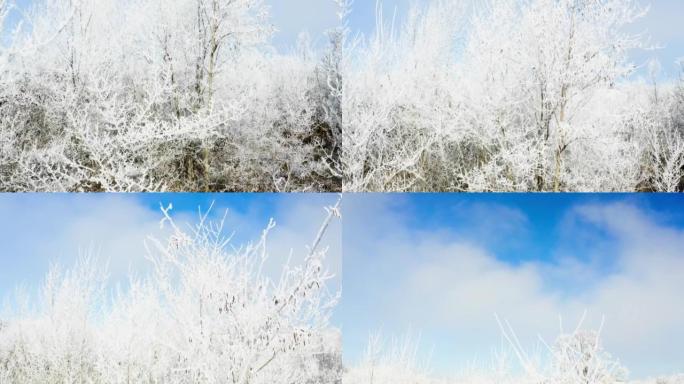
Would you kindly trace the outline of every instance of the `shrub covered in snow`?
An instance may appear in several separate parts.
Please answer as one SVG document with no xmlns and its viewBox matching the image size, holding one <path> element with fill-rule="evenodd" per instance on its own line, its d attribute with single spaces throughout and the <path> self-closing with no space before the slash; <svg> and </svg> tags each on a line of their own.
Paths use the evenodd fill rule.
<svg viewBox="0 0 684 384">
<path fill-rule="evenodd" d="M 626 58 L 630 49 L 643 46 L 642 36 L 628 35 L 624 28 L 645 13 L 634 0 L 585 1 L 567 0 L 494 0 L 476 3 L 469 9 L 464 2 L 435 0 L 414 7 L 401 28 L 387 23 L 380 10 L 375 34 L 363 44 L 352 46 L 354 62 L 345 68 L 343 100 L 344 134 L 343 142 L 344 188 L 351 191 L 621 191 L 647 190 L 664 191 L 684 191 L 684 171 L 681 87 L 659 86 L 654 97 L 653 84 L 630 80 L 636 69 Z"/>
<path fill-rule="evenodd" d="M 303 46 L 299 54 L 279 54 L 267 43 L 273 31 L 268 18 L 268 9 L 261 0 L 209 1 L 181 0 L 168 1 L 150 0 L 38 0 L 30 11 L 13 7 L 5 0 L 0 5 L 0 31 L 7 12 L 14 12 L 21 21 L 10 38 L 0 41 L 0 190 L 11 191 L 218 191 L 341 190 L 339 123 L 341 119 L 335 88 L 335 40 L 320 61 L 307 54 L 309 47 Z"/>
<path fill-rule="evenodd" d="M 384 350 L 378 350 L 379 338 L 371 338 L 366 356 L 361 362 L 346 369 L 343 380 L 344 384 L 379 384 L 400 383 L 423 384 L 540 384 L 613 384 L 627 382 L 627 370 L 614 358 L 603 350 L 600 340 L 600 332 L 584 330 L 580 326 L 571 333 L 561 333 L 552 345 L 543 344 L 546 352 L 532 355 L 528 354 L 522 347 L 511 327 L 507 323 L 500 328 L 507 347 L 494 355 L 492 366 L 484 369 L 465 369 L 460 374 L 449 377 L 438 377 L 430 372 L 428 364 L 418 364 L 417 343 L 409 338 L 393 344 L 391 348 Z M 452 371 L 457 372 L 458 366 Z"/>
<path fill-rule="evenodd" d="M 107 287 L 104 270 L 91 259 L 84 259 L 72 269 L 64 272 L 54 267 L 48 275 L 36 306 L 17 310 L 0 328 L 0 383 L 223 383 L 249 384 L 266 383 L 335 383 L 340 381 L 341 359 L 339 333 L 327 323 L 339 295 L 328 291 L 326 283 L 332 276 L 325 267 L 325 251 L 318 248 L 318 238 L 301 265 L 283 265 L 279 277 L 275 278 L 262 270 L 267 259 L 266 238 L 273 225 L 269 225 L 257 243 L 237 248 L 231 246 L 220 223 L 208 223 L 205 216 L 193 230 L 181 230 L 164 209 L 164 224 L 171 227 L 166 240 L 151 239 L 148 246 L 152 272 L 145 278 L 132 278 L 128 287 L 111 292 Z M 338 214 L 336 207 L 331 210 L 324 226 Z"/>
</svg>

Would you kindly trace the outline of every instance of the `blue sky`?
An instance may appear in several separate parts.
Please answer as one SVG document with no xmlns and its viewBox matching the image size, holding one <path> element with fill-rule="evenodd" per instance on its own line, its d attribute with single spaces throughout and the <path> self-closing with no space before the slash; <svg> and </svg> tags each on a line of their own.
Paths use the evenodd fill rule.
<svg viewBox="0 0 684 384">
<path fill-rule="evenodd" d="M 306 255 L 306 246 L 312 242 L 326 215 L 324 207 L 334 204 L 338 196 L 333 194 L 299 195 L 291 194 L 35 194 L 0 194 L 0 297 L 0 301 L 14 294 L 16 286 L 25 286 L 29 292 L 34 291 L 42 281 L 52 262 L 68 267 L 78 259 L 80 252 L 89 251 L 102 260 L 109 260 L 109 271 L 112 281 L 126 282 L 129 271 L 144 275 L 149 265 L 145 257 L 144 241 L 149 236 L 165 238 L 159 224 L 162 215 L 159 204 L 173 204 L 172 214 L 177 223 L 193 224 L 198 217 L 198 208 L 205 210 L 214 202 L 211 218 L 218 220 L 228 210 L 226 221 L 226 234 L 235 233 L 233 245 L 238 246 L 257 239 L 272 217 L 277 225 L 271 233 L 268 240 L 270 259 L 268 269 L 277 273 L 293 249 L 293 264 Z M 338 289 L 341 272 L 341 228 L 338 220 L 332 224 L 321 245 L 329 247 L 328 268 L 338 276 L 331 283 L 331 289 Z"/>
<path fill-rule="evenodd" d="M 487 366 L 493 349 L 500 346 L 501 338 L 494 314 L 510 321 L 524 345 L 532 350 L 539 335 L 551 343 L 559 331 L 558 316 L 562 316 L 567 330 L 575 326 L 585 309 L 588 313 L 586 327 L 597 328 L 603 315 L 606 320 L 603 336 L 606 349 L 621 360 L 636 378 L 681 371 L 684 311 L 679 304 L 684 286 L 684 198 L 678 195 L 582 195 L 420 194 L 416 195 L 346 195 L 343 240 L 343 300 L 335 319 L 342 329 L 346 363 L 352 364 L 363 356 L 369 333 L 380 331 L 387 337 L 403 335 L 407 332 L 421 333 L 420 350 L 424 356 L 432 356 L 431 365 L 437 375 L 453 374 L 470 365 Z"/>
</svg>

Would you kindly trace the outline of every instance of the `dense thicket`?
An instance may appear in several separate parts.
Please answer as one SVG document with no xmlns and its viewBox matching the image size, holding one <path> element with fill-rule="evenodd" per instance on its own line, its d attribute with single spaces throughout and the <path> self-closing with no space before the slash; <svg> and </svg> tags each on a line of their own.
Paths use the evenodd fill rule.
<svg viewBox="0 0 684 384">
<path fill-rule="evenodd" d="M 575 0 L 493 0 L 466 7 L 467 2 L 436 0 L 413 8 L 402 28 L 396 29 L 379 14 L 377 31 L 369 40 L 354 47 L 353 61 L 345 68 L 343 100 L 344 134 L 343 144 L 344 189 L 353 191 L 684 191 L 684 94 L 682 86 L 655 86 L 648 81 L 635 81 L 633 75 L 637 68 L 626 59 L 631 49 L 644 46 L 644 37 L 627 34 L 625 27 L 644 14 L 634 0 L 579 1 Z"/>
<path fill-rule="evenodd" d="M 337 65 L 338 35 L 331 31 L 330 44 L 320 61 L 303 39 L 297 54 L 281 55 L 267 44 L 273 31 L 263 0 L 42 0 L 33 2 L 31 10 L 21 10 L 4 0 L 0 2 L 0 31 L 8 13 L 20 22 L 6 27 L 0 45 L 0 190 L 75 191 L 273 191 L 290 190 L 341 191 L 339 156 L 341 137 Z"/>
<path fill-rule="evenodd" d="M 467 2 L 436 0 L 413 8 L 401 29 L 386 23 L 380 11 L 376 31 L 367 41 L 349 40 L 345 20 L 352 2 L 337 0 L 341 25 L 329 33 L 329 45 L 321 55 L 313 55 L 304 38 L 293 55 L 278 54 L 267 44 L 272 31 L 262 0 L 106 0 L 40 0 L 32 12 L 22 13 L 20 27 L 11 33 L 6 25 L 0 48 L 0 190 L 134 191 L 159 190 L 220 191 L 340 190 L 357 191 L 683 191 L 684 185 L 684 87 L 675 81 L 660 85 L 634 79 L 639 67 L 628 61 L 630 50 L 644 46 L 644 36 L 626 34 L 626 27 L 644 13 L 635 0 L 492 0 L 466 7 Z M 0 22 L 14 11 L 7 0 L 1 0 Z"/>
<path fill-rule="evenodd" d="M 339 332 L 327 323 L 339 297 L 338 293 L 329 291 L 328 282 L 332 276 L 326 267 L 325 249 L 319 249 L 319 241 L 327 225 L 338 213 L 336 206 L 331 211 L 316 239 L 300 265 L 283 264 L 278 277 L 264 271 L 267 260 L 266 237 L 273 224 L 269 225 L 258 242 L 244 247 L 232 247 L 220 223 L 209 223 L 204 216 L 195 229 L 184 231 L 174 224 L 166 210 L 164 223 L 170 230 L 167 238 L 160 240 L 151 239 L 148 245 L 151 274 L 141 278 L 132 277 L 127 287 L 114 290 L 107 284 L 102 266 L 87 258 L 65 273 L 54 267 L 47 277 L 37 302 L 14 301 L 13 310 L 0 325 L 0 383 L 170 383 L 299 384 L 339 383 L 341 379 L 341 349 Z"/>
</svg>

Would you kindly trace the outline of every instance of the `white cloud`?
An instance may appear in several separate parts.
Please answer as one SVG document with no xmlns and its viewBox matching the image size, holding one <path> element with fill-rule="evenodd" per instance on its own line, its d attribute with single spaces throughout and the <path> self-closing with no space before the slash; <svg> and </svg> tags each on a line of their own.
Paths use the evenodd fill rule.
<svg viewBox="0 0 684 384">
<path fill-rule="evenodd" d="M 681 346 L 684 342 L 684 307 L 679 305 L 684 287 L 684 233 L 652 219 L 652 215 L 626 203 L 607 205 L 584 205 L 572 210 L 565 219 L 564 238 L 571 243 L 574 230 L 599 231 L 609 244 L 601 250 L 614 253 L 602 257 L 611 259 L 600 261 L 566 252 L 561 257 L 546 261 L 535 259 L 521 264 L 508 262 L 494 255 L 485 237 L 477 236 L 475 241 L 469 241 L 460 234 L 439 233 L 418 238 L 406 235 L 405 219 L 395 214 L 393 224 L 383 224 L 384 236 L 375 235 L 375 242 L 368 253 L 375 256 L 374 264 L 386 264 L 388 280 L 370 285 L 368 294 L 381 308 L 382 316 L 372 319 L 393 330 L 401 326 L 423 329 L 425 334 L 439 334 L 440 339 L 424 339 L 439 351 L 480 358 L 499 343 L 500 337 L 494 314 L 509 320 L 524 344 L 533 348 L 539 335 L 551 343 L 558 333 L 558 316 L 563 317 L 566 330 L 574 326 L 584 310 L 588 310 L 587 327 L 597 328 L 605 314 L 604 342 L 606 349 L 623 361 L 636 377 L 664 373 L 677 369 L 684 356 Z M 495 206 L 485 227 L 496 228 L 501 224 L 491 220 L 506 211 Z M 490 233 L 492 239 L 507 238 L 510 232 L 487 232 L 486 228 L 471 233 Z M 346 258 L 363 257 L 345 250 L 345 266 L 359 262 Z M 485 216 L 486 210 L 482 205 L 474 210 Z M 522 217 L 511 213 L 509 217 Z"/>
<path fill-rule="evenodd" d="M 70 265 L 77 260 L 80 251 L 95 253 L 99 260 L 109 260 L 109 272 L 113 279 L 120 278 L 128 272 L 129 268 L 137 269 L 144 261 L 144 249 L 143 242 L 147 234 L 158 233 L 159 214 L 140 206 L 135 199 L 114 195 L 106 199 L 87 195 L 55 195 L 49 196 L 31 195 L 6 195 L 0 201 L 0 237 L 5 245 L 0 258 L 4 283 L 11 286 L 23 282 L 27 284 L 34 285 L 36 279 L 40 279 L 48 269 L 51 262 L 58 262 L 63 265 Z"/>
</svg>

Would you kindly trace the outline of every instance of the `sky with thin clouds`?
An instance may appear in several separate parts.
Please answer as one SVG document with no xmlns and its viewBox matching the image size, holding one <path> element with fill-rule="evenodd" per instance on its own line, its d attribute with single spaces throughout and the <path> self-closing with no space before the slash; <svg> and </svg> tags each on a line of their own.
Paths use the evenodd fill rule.
<svg viewBox="0 0 684 384">
<path fill-rule="evenodd" d="M 273 38 L 274 45 L 281 51 L 287 52 L 291 48 L 295 47 L 300 33 L 307 33 L 314 47 L 324 47 L 327 42 L 325 32 L 338 26 L 339 22 L 337 16 L 335 3 L 331 0 L 267 0 L 267 4 L 271 7 L 271 14 L 274 25 L 277 30 Z"/>
<path fill-rule="evenodd" d="M 526 349 L 535 350 L 539 336 L 551 344 L 560 331 L 559 316 L 566 331 L 574 329 L 586 309 L 585 328 L 598 328 L 604 318 L 603 339 L 605 348 L 631 370 L 632 379 L 681 371 L 684 339 L 684 307 L 679 305 L 684 286 L 684 198 L 677 195 L 531 195 L 428 194 L 420 195 L 345 195 L 343 246 L 343 300 L 335 318 L 342 330 L 346 364 L 353 364 L 362 358 L 370 333 L 381 332 L 386 338 L 400 337 L 408 333 L 421 335 L 420 356 L 430 357 L 431 365 L 437 375 L 458 374 L 461 369 L 476 367 L 485 368 L 502 341 L 495 315 L 510 322 Z"/>
</svg>

